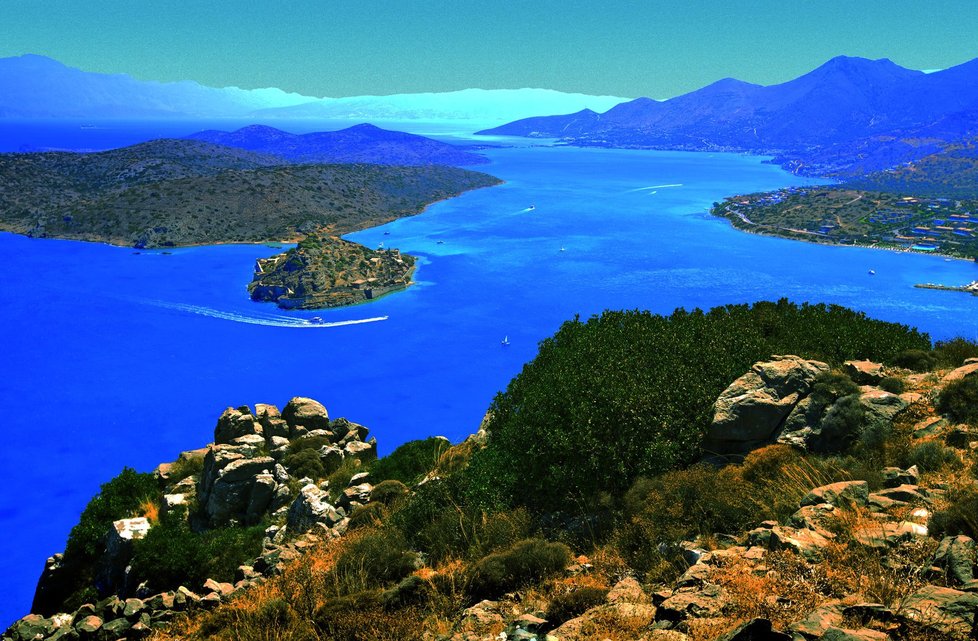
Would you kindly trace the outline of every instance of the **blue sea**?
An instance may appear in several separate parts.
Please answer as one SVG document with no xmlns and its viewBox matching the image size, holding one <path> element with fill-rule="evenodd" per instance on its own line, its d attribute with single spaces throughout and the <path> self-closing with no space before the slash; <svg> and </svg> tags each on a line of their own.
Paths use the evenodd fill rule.
<svg viewBox="0 0 978 641">
<path fill-rule="evenodd" d="M 727 195 L 805 183 L 754 156 L 525 146 L 488 150 L 493 163 L 479 168 L 505 179 L 505 184 L 431 206 L 424 214 L 348 236 L 368 246 L 392 246 L 422 257 L 415 287 L 371 303 L 334 311 L 287 313 L 249 300 L 245 289 L 256 259 L 277 251 L 261 244 L 178 249 L 168 253 L 0 234 L 0 254 L 6 259 L 0 317 L 4 341 L 0 369 L 0 398 L 7 409 L 0 458 L 0 529 L 4 534 L 5 581 L 0 582 L 0 627 L 26 613 L 45 557 L 62 549 L 68 532 L 91 495 L 125 465 L 144 471 L 210 441 L 217 417 L 225 407 L 264 402 L 282 406 L 295 394 L 320 399 L 331 413 L 369 426 L 385 454 L 407 440 L 440 434 L 457 441 L 476 430 L 490 401 L 536 352 L 537 343 L 575 315 L 586 317 L 608 308 L 646 308 L 657 312 L 781 298 L 848 305 L 883 319 L 916 325 L 937 338 L 978 335 L 978 298 L 964 294 L 914 289 L 915 282 L 965 283 L 978 278 L 975 263 L 877 250 L 820 246 L 742 233 L 706 213 L 711 203 Z M 100 146 L 55 136 L 43 146 Z M 7 148 L 18 148 L 30 133 L 8 133 Z M 322 315 L 324 326 L 304 325 L 301 319 Z"/>
</svg>

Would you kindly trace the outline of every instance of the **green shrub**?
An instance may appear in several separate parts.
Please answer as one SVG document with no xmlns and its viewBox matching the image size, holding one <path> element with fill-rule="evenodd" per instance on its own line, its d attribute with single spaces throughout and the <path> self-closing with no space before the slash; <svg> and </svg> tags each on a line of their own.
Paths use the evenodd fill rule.
<svg viewBox="0 0 978 641">
<path fill-rule="evenodd" d="M 813 402 L 823 407 L 828 407 L 840 398 L 860 393 L 859 386 L 846 374 L 832 371 L 819 374 L 814 381 L 811 395 Z"/>
<path fill-rule="evenodd" d="M 978 375 L 973 375 L 948 384 L 941 392 L 938 398 L 937 408 L 940 412 L 949 415 L 955 422 L 978 423 Z"/>
<path fill-rule="evenodd" d="M 323 478 L 325 475 L 325 470 L 317 450 L 311 449 L 303 449 L 287 454 L 282 458 L 282 463 L 292 477 L 297 478 L 307 477 L 314 480 Z"/>
<path fill-rule="evenodd" d="M 160 492 L 157 482 L 153 475 L 148 473 L 139 473 L 127 467 L 117 476 L 101 486 L 100 492 L 88 504 L 82 513 L 79 522 L 70 532 L 65 551 L 65 563 L 82 563 L 94 560 L 104 551 L 104 537 L 113 522 L 119 519 L 136 516 L 140 505 L 149 500 L 160 501 Z"/>
<path fill-rule="evenodd" d="M 384 528 L 370 531 L 346 544 L 337 559 L 334 572 L 338 579 L 346 585 L 361 590 L 384 586 L 402 579 L 415 569 L 418 561 L 418 555 L 411 550 L 405 537 L 395 528 Z"/>
<path fill-rule="evenodd" d="M 960 367 L 966 359 L 978 357 L 978 344 L 962 337 L 958 337 L 947 341 L 938 341 L 935 345 L 935 355 L 940 364 L 945 367 Z"/>
<path fill-rule="evenodd" d="M 605 602 L 609 590 L 602 588 L 587 586 L 564 593 L 560 593 L 553 598 L 548 605 L 545 617 L 549 625 L 555 627 L 582 614 L 586 611 Z"/>
<path fill-rule="evenodd" d="M 937 471 L 947 466 L 952 467 L 959 467 L 961 463 L 954 451 L 938 441 L 930 440 L 914 445 L 910 452 L 909 461 L 912 465 L 916 465 L 922 472 L 930 472 Z"/>
<path fill-rule="evenodd" d="M 156 590 L 168 590 L 184 585 L 196 590 L 208 578 L 226 582 L 233 581 L 235 570 L 243 563 L 251 561 L 260 553 L 265 527 L 260 525 L 245 528 L 231 527 L 193 532 L 179 513 L 172 513 L 163 517 L 157 525 L 151 528 L 145 537 L 135 543 L 132 565 L 133 584 L 146 581 Z"/>
<path fill-rule="evenodd" d="M 408 488 L 403 482 L 396 480 L 385 480 L 373 486 L 370 495 L 371 503 L 380 503 L 385 505 L 389 505 L 402 498 L 409 492 Z M 371 478 L 373 478 L 373 473 L 371 470 Z"/>
<path fill-rule="evenodd" d="M 498 597 L 504 593 L 532 584 L 561 573 L 567 566 L 572 558 L 570 549 L 563 544 L 548 542 L 542 539 L 526 539 L 503 551 L 493 553 L 476 562 L 470 570 L 469 583 L 469 592 L 474 598 L 481 599 Z"/>
<path fill-rule="evenodd" d="M 858 441 L 866 424 L 866 411 L 857 394 L 841 397 L 830 407 L 820 424 L 821 432 L 814 441 L 813 446 L 814 451 L 822 453 L 841 452 L 848 450 Z"/>
<path fill-rule="evenodd" d="M 391 480 L 396 480 L 409 485 L 416 483 L 425 475 L 431 471 L 443 453 L 450 447 L 450 443 L 444 438 L 433 437 L 428 439 L 410 441 L 400 446 L 390 454 L 376 461 L 372 466 L 370 471 L 372 479 L 376 481 Z"/>
<path fill-rule="evenodd" d="M 417 575 L 409 575 L 400 581 L 396 586 L 385 591 L 382 596 L 382 603 L 387 610 L 399 609 L 413 605 L 423 605 L 430 597 L 431 589 L 429 583 Z"/>
<path fill-rule="evenodd" d="M 861 313 L 834 306 L 796 305 L 784 300 L 774 303 L 720 307 L 707 312 L 678 310 L 668 317 L 637 311 L 607 311 L 584 322 L 577 319 L 564 323 L 556 335 L 543 341 L 537 355 L 492 403 L 486 427 L 491 436 L 486 447 L 475 454 L 468 471 L 473 500 L 491 503 L 522 504 L 536 509 L 574 513 L 590 510 L 590 502 L 604 492 L 619 497 L 639 475 L 652 476 L 694 462 L 713 413 L 713 404 L 719 394 L 755 362 L 775 354 L 795 354 L 839 363 L 852 357 L 886 361 L 905 349 L 929 349 L 928 337 L 904 326 L 871 320 Z"/>
<path fill-rule="evenodd" d="M 371 502 L 355 508 L 350 517 L 348 528 L 352 530 L 368 527 L 377 527 L 381 526 L 388 513 L 386 506 L 382 503 L 376 502 Z"/>
<path fill-rule="evenodd" d="M 192 476 L 198 477 L 203 470 L 204 458 L 204 454 L 194 454 L 182 453 L 172 465 L 167 476 L 167 483 L 174 484 Z"/>
<path fill-rule="evenodd" d="M 928 527 L 930 534 L 938 539 L 946 536 L 965 535 L 978 540 L 978 492 L 973 489 L 959 490 L 949 495 L 950 503 L 946 509 L 934 512 L 929 520 Z"/>
<path fill-rule="evenodd" d="M 318 609 L 314 617 L 314 623 L 319 632 L 319 638 L 331 641 L 421 641 L 424 630 L 420 624 L 421 614 L 408 608 L 392 611 L 385 609 L 381 591 L 366 591 L 332 599 Z"/>
<path fill-rule="evenodd" d="M 917 372 L 924 372 L 932 370 L 937 364 L 937 356 L 931 351 L 920 349 L 909 349 L 901 352 L 894 357 L 891 362 L 894 365 Z"/>
<path fill-rule="evenodd" d="M 905 385 L 903 380 L 897 377 L 890 376 L 882 379 L 879 384 L 880 389 L 893 394 L 902 394 L 905 390 Z"/>
</svg>

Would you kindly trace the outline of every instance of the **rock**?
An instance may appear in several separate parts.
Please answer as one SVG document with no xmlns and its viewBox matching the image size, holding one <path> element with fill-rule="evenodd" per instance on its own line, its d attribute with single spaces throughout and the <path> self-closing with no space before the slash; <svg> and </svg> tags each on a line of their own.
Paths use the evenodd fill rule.
<svg viewBox="0 0 978 641">
<path fill-rule="evenodd" d="M 773 629 L 772 623 L 769 619 L 759 618 L 754 618 L 740 625 L 718 638 L 717 641 L 791 641 L 791 635 Z"/>
<path fill-rule="evenodd" d="M 103 624 L 103 620 L 97 616 L 89 615 L 75 623 L 75 630 L 84 636 L 89 635 L 93 635 L 101 629 Z"/>
<path fill-rule="evenodd" d="M 339 506 L 344 508 L 349 513 L 351 507 L 357 505 L 361 505 L 369 502 L 372 486 L 368 483 L 364 483 L 356 486 L 346 488 L 343 492 L 339 500 Z"/>
<path fill-rule="evenodd" d="M 680 622 L 688 618 L 718 617 L 727 603 L 726 592 L 718 585 L 706 585 L 696 591 L 682 592 L 677 592 L 660 604 L 655 614 L 656 621 Z"/>
<path fill-rule="evenodd" d="M 330 426 L 329 416 L 325 407 L 313 399 L 302 397 L 293 397 L 282 411 L 281 416 L 290 428 L 289 438 L 295 438 L 302 430 L 306 431 L 320 429 L 329 430 Z"/>
<path fill-rule="evenodd" d="M 126 587 L 126 575 L 127 567 L 133 556 L 133 541 L 143 539 L 150 529 L 150 522 L 143 517 L 128 519 L 123 519 L 113 522 L 106 536 L 105 552 L 98 562 L 95 579 L 95 587 L 101 595 L 124 592 Z"/>
<path fill-rule="evenodd" d="M 234 590 L 233 585 L 226 583 L 219 582 L 209 578 L 204 582 L 203 587 L 206 592 L 214 592 L 224 596 L 231 594 Z"/>
<path fill-rule="evenodd" d="M 837 508 L 831 504 L 825 503 L 803 506 L 789 518 L 789 524 L 795 527 L 814 530 L 824 535 L 827 533 L 826 524 L 833 519 L 837 512 Z"/>
<path fill-rule="evenodd" d="M 935 435 L 948 423 L 944 418 L 937 416 L 933 416 L 922 420 L 915 424 L 912 435 L 916 438 L 922 438 Z"/>
<path fill-rule="evenodd" d="M 327 475 L 332 473 L 339 469 L 345 457 L 345 451 L 334 445 L 325 445 L 319 451 L 320 460 Z"/>
<path fill-rule="evenodd" d="M 865 506 L 868 501 L 868 482 L 860 480 L 854 481 L 843 481 L 822 486 L 814 489 L 802 499 L 801 506 L 807 506 L 825 503 L 838 507 L 849 505 Z"/>
<path fill-rule="evenodd" d="M 840 601 L 830 601 L 812 611 L 805 619 L 789 626 L 789 630 L 802 638 L 811 640 L 820 639 L 825 632 L 831 628 L 841 626 L 844 618 L 844 607 Z"/>
<path fill-rule="evenodd" d="M 278 408 L 273 405 L 263 404 L 255 404 L 255 416 L 261 426 L 263 435 L 271 447 L 273 438 L 281 438 L 288 439 L 290 435 L 290 428 L 279 412 Z"/>
<path fill-rule="evenodd" d="M 11 635 L 12 641 L 32 641 L 46 638 L 53 634 L 57 628 L 51 620 L 37 614 L 29 614 L 14 623 L 5 634 L 4 639 L 9 638 L 5 635 Z"/>
<path fill-rule="evenodd" d="M 890 636 L 883 632 L 865 628 L 858 629 L 854 630 L 835 627 L 830 627 L 820 637 L 821 641 L 891 641 Z"/>
<path fill-rule="evenodd" d="M 122 613 L 125 618 L 131 620 L 138 617 L 141 614 L 145 608 L 145 604 L 140 599 L 134 598 L 125 599 L 124 608 Z"/>
<path fill-rule="evenodd" d="M 272 475 L 267 473 L 263 473 L 255 476 L 248 503 L 245 514 L 245 523 L 251 524 L 259 522 L 271 505 L 274 498 L 277 487 L 276 481 Z"/>
<path fill-rule="evenodd" d="M 920 491 L 919 485 L 901 485 L 897 487 L 887 488 L 875 493 L 874 495 L 903 503 L 913 503 L 928 502 L 928 500 Z"/>
<path fill-rule="evenodd" d="M 218 445 L 212 447 L 205 458 L 204 467 L 198 486 L 198 500 L 213 527 L 235 522 L 252 523 L 258 522 L 271 503 L 277 486 L 271 474 L 277 464 L 273 458 L 265 456 L 255 456 L 234 445 Z"/>
<path fill-rule="evenodd" d="M 674 583 L 676 588 L 699 586 L 709 582 L 712 572 L 712 568 L 703 562 L 689 566 L 687 569 Z"/>
<path fill-rule="evenodd" d="M 919 624 L 943 634 L 959 636 L 966 639 L 973 634 L 978 610 L 978 594 L 959 591 L 949 588 L 927 585 L 904 599 L 898 617 Z"/>
<path fill-rule="evenodd" d="M 884 369 L 881 364 L 866 360 L 861 361 L 846 361 L 843 365 L 843 370 L 853 381 L 859 385 L 877 385 L 885 376 Z"/>
<path fill-rule="evenodd" d="M 967 584 L 975 579 L 976 551 L 975 541 L 969 537 L 964 535 L 945 537 L 940 543 L 935 553 L 932 563 L 943 570 L 949 583 L 960 585 Z"/>
<path fill-rule="evenodd" d="M 972 362 L 964 365 L 948 373 L 942 380 L 943 385 L 958 381 L 971 376 L 978 372 L 978 362 Z"/>
<path fill-rule="evenodd" d="M 63 567 L 63 554 L 59 553 L 47 559 L 42 573 L 37 584 L 31 607 L 31 613 L 46 615 L 54 614 L 61 606 L 71 589 L 70 577 L 66 576 Z"/>
<path fill-rule="evenodd" d="M 219 418 L 214 433 L 214 444 L 230 444 L 234 439 L 248 435 L 256 435 L 261 436 L 261 426 L 249 412 L 245 413 L 240 410 L 228 407 Z"/>
<path fill-rule="evenodd" d="M 368 442 L 352 441 L 348 442 L 344 447 L 344 452 L 346 456 L 350 456 L 364 462 L 369 462 L 377 458 L 377 446 L 376 439 L 372 438 Z"/>
<path fill-rule="evenodd" d="M 498 612 L 498 605 L 495 601 L 484 600 L 463 611 L 462 620 L 463 625 L 468 629 L 483 630 L 498 626 L 503 623 L 503 618 Z"/>
<path fill-rule="evenodd" d="M 978 439 L 978 431 L 964 423 L 953 427 L 945 434 L 945 442 L 948 446 L 960 449 L 969 449 Z"/>
<path fill-rule="evenodd" d="M 124 637 L 131 627 L 130 622 L 124 618 L 117 618 L 104 623 L 101 629 L 102 635 L 110 639 L 119 639 Z"/>
<path fill-rule="evenodd" d="M 714 419 L 708 431 L 704 447 L 709 452 L 721 455 L 744 454 L 758 447 L 774 442 L 782 425 L 789 414 L 804 396 L 808 394 L 816 375 L 830 368 L 824 363 L 805 360 L 795 356 L 775 356 L 772 361 L 755 363 L 750 371 L 736 380 L 723 392 L 714 404 Z"/>
<path fill-rule="evenodd" d="M 883 483 L 886 488 L 894 488 L 903 485 L 918 485 L 920 475 L 916 464 L 905 470 L 898 467 L 887 467 L 882 470 L 883 479 Z"/>
<path fill-rule="evenodd" d="M 866 420 L 868 424 L 886 425 L 892 422 L 895 416 L 907 408 L 908 403 L 899 396 L 877 389 L 860 394 L 859 399 L 866 411 Z"/>
<path fill-rule="evenodd" d="M 927 530 L 926 526 L 906 521 L 896 523 L 891 521 L 882 521 L 878 523 L 867 522 L 860 525 L 852 532 L 854 540 L 864 546 L 879 549 L 893 547 L 900 543 L 912 540 L 916 537 L 927 537 Z"/>
<path fill-rule="evenodd" d="M 638 581 L 632 577 L 628 577 L 615 584 L 607 594 L 606 600 L 609 604 L 624 603 L 649 603 L 648 598 Z"/>
<path fill-rule="evenodd" d="M 301 489 L 297 497 L 290 506 L 287 519 L 287 529 L 291 532 L 296 534 L 306 532 L 320 524 L 327 528 L 334 527 L 342 518 L 328 501 L 328 496 L 323 490 L 312 484 L 308 484 Z"/>
</svg>

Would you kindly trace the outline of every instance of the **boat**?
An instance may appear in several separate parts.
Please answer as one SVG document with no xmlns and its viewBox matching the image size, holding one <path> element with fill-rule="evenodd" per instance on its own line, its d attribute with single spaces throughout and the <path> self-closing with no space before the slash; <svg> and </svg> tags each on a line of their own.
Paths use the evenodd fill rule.
<svg viewBox="0 0 978 641">
<path fill-rule="evenodd" d="M 535 210 L 535 205 L 531 203 L 527 209 L 528 211 L 532 211 Z"/>
<path fill-rule="evenodd" d="M 561 246 L 559 251 L 561 252 L 565 252 L 566 250 L 564 246 Z"/>
<path fill-rule="evenodd" d="M 502 346 L 506 346 L 511 345 L 507 334 L 502 340 L 501 343 Z"/>
<path fill-rule="evenodd" d="M 444 241 L 442 240 L 438 240 L 436 244 L 440 244 L 438 245 L 444 244 Z"/>
<path fill-rule="evenodd" d="M 385 231 L 384 234 L 385 236 L 390 235 L 390 232 L 389 231 Z"/>
<path fill-rule="evenodd" d="M 870 269 L 868 273 L 870 275 L 874 275 L 877 273 L 874 270 Z"/>
<path fill-rule="evenodd" d="M 323 324 L 324 322 L 322 318 L 323 317 L 315 316 L 308 319 L 306 320 L 307 324 Z"/>
</svg>

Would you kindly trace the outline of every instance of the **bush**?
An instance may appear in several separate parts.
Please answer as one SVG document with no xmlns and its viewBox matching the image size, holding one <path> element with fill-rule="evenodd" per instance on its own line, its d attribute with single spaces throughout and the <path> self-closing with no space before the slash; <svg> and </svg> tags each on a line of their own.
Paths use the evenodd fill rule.
<svg viewBox="0 0 978 641">
<path fill-rule="evenodd" d="M 146 581 L 157 591 L 173 589 L 183 585 L 196 589 L 208 578 L 230 583 L 238 566 L 255 558 L 260 553 L 265 527 L 261 525 L 245 528 L 231 527 L 193 532 L 179 513 L 171 513 L 163 517 L 158 525 L 150 529 L 145 537 L 135 543 L 132 570 L 133 585 Z"/>
<path fill-rule="evenodd" d="M 192 476 L 199 476 L 203 469 L 204 461 L 204 454 L 197 454 L 182 453 L 172 465 L 167 476 L 167 483 L 174 484 Z"/>
<path fill-rule="evenodd" d="M 935 344 L 934 352 L 937 359 L 942 366 L 947 367 L 960 367 L 966 359 L 978 357 L 978 343 L 973 342 L 962 337 L 958 337 L 947 341 L 940 341 Z"/>
<path fill-rule="evenodd" d="M 840 398 L 860 393 L 859 387 L 848 375 L 837 372 L 824 372 L 816 377 L 813 386 L 811 395 L 813 402 L 822 407 L 829 407 Z"/>
<path fill-rule="evenodd" d="M 410 441 L 400 446 L 387 456 L 376 461 L 372 466 L 370 471 L 372 480 L 396 480 L 409 485 L 417 482 L 433 469 L 440 457 L 451 445 L 445 438 L 433 437 L 428 439 Z"/>
<path fill-rule="evenodd" d="M 299 479 L 300 478 L 307 477 L 315 480 L 325 477 L 325 470 L 317 450 L 311 449 L 303 449 L 289 454 L 282 458 L 282 463 L 292 477 Z"/>
<path fill-rule="evenodd" d="M 346 543 L 339 554 L 333 573 L 342 583 L 355 589 L 364 590 L 383 586 L 400 580 L 412 572 L 417 565 L 418 555 L 409 548 L 406 538 L 397 530 L 392 528 L 368 530 L 363 535 Z"/>
<path fill-rule="evenodd" d="M 940 412 L 949 416 L 956 422 L 973 423 L 978 423 L 978 375 L 973 375 L 948 384 L 939 394 L 937 406 Z"/>
<path fill-rule="evenodd" d="M 388 513 L 387 509 L 384 504 L 377 502 L 371 502 L 354 509 L 349 519 L 348 528 L 352 530 L 368 527 L 377 527 L 381 526 Z"/>
<path fill-rule="evenodd" d="M 813 448 L 816 452 L 825 453 L 846 451 L 858 441 L 866 424 L 866 412 L 857 394 L 841 397 L 829 409 L 820 424 L 821 431 L 818 437 L 814 439 Z"/>
<path fill-rule="evenodd" d="M 493 553 L 476 562 L 471 569 L 469 579 L 469 592 L 474 598 L 481 599 L 498 597 L 504 593 L 532 584 L 561 573 L 571 561 L 572 556 L 569 548 L 565 545 L 535 538 L 522 541 L 503 551 Z"/>
<path fill-rule="evenodd" d="M 385 480 L 373 486 L 370 495 L 371 503 L 380 503 L 386 505 L 390 505 L 399 499 L 403 498 L 409 491 L 407 486 L 399 480 Z M 371 478 L 373 478 L 373 473 L 371 470 Z"/>
<path fill-rule="evenodd" d="M 384 609 L 382 595 L 379 591 L 368 591 L 332 599 L 318 609 L 314 617 L 314 622 L 320 634 L 320 638 L 332 641 L 421 641 L 423 630 L 421 623 L 421 614 L 408 608 L 392 612 Z"/>
<path fill-rule="evenodd" d="M 720 393 L 755 362 L 775 354 L 792 353 L 838 363 L 849 358 L 888 360 L 903 350 L 930 348 L 928 337 L 904 326 L 871 320 L 862 314 L 836 306 L 796 305 L 784 300 L 774 303 L 719 307 L 708 312 L 678 310 L 668 317 L 637 311 L 607 311 L 584 322 L 577 319 L 563 324 L 554 336 L 543 341 L 537 355 L 492 403 L 486 427 L 491 436 L 486 447 L 475 455 L 467 473 L 477 500 L 574 513 L 590 509 L 590 502 L 604 491 L 619 497 L 638 476 L 653 476 L 688 464 L 697 459 L 702 438 L 712 419 L 714 402 Z"/>
<path fill-rule="evenodd" d="M 912 448 L 909 457 L 910 465 L 916 465 L 922 472 L 930 472 L 937 471 L 947 466 L 954 467 L 960 466 L 960 461 L 954 451 L 937 441 L 932 440 L 919 443 Z"/>
<path fill-rule="evenodd" d="M 119 519 L 136 516 L 140 506 L 147 500 L 159 500 L 160 492 L 157 482 L 152 474 L 140 473 L 127 467 L 117 476 L 101 486 L 100 493 L 91 500 L 82 513 L 79 522 L 70 532 L 65 551 L 65 563 L 80 563 L 92 561 L 101 555 L 104 549 L 103 540 L 112 523 Z"/>
<path fill-rule="evenodd" d="M 586 611 L 605 602 L 608 593 L 608 589 L 587 586 L 579 588 L 569 592 L 556 595 L 549 603 L 545 617 L 549 625 L 555 627 L 582 614 Z"/>
<path fill-rule="evenodd" d="M 949 497 L 949 504 L 947 508 L 933 513 L 927 527 L 933 537 L 939 538 L 962 534 L 978 540 L 978 493 L 972 488 L 953 492 Z"/>
<path fill-rule="evenodd" d="M 893 365 L 917 372 L 926 372 L 932 370 L 937 364 L 937 356 L 930 351 L 919 349 L 911 349 L 900 352 L 891 361 Z"/>
<path fill-rule="evenodd" d="M 902 394 L 905 390 L 905 385 L 903 380 L 897 377 L 890 376 L 882 379 L 879 384 L 880 389 L 893 394 Z"/>
</svg>

